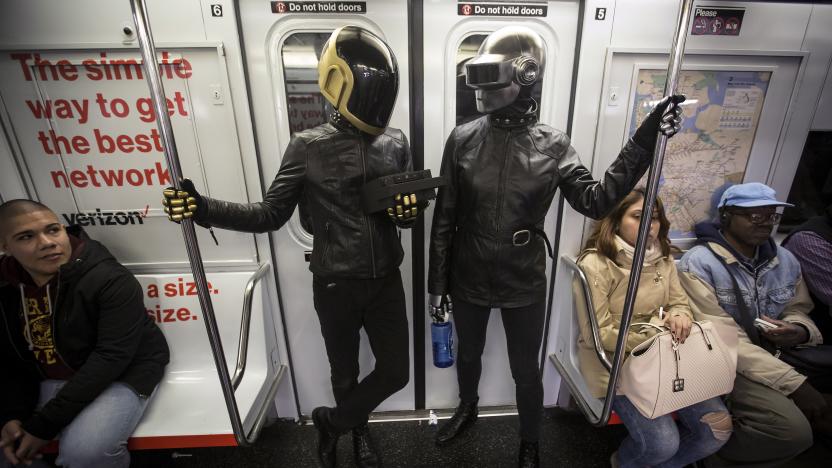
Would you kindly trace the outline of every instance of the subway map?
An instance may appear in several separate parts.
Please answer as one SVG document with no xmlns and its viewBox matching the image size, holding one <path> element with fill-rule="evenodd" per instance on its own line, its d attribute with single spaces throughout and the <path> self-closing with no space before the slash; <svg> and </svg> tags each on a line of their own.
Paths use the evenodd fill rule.
<svg viewBox="0 0 832 468">
<path fill-rule="evenodd" d="M 682 131 L 669 140 L 664 161 L 659 193 L 664 203 L 671 226 L 670 238 L 681 239 L 694 237 L 693 227 L 696 223 L 711 218 L 712 197 L 726 185 L 742 182 L 761 112 L 771 73 L 756 71 L 709 71 L 692 70 L 681 72 L 678 90 L 688 98 L 684 104 Z M 630 137 L 663 93 L 666 80 L 666 70 L 641 69 L 638 73 L 629 130 Z"/>
</svg>

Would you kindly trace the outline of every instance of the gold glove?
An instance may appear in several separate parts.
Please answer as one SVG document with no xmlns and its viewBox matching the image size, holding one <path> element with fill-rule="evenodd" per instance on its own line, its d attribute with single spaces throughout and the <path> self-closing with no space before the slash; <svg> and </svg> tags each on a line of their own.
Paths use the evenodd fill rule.
<svg viewBox="0 0 832 468">
<path fill-rule="evenodd" d="M 414 219 L 419 215 L 419 210 L 415 193 L 408 194 L 397 194 L 394 198 L 394 206 L 387 209 L 388 216 L 395 222 L 402 222 Z"/>
<path fill-rule="evenodd" d="M 177 191 L 174 187 L 168 187 L 163 190 L 163 197 L 162 202 L 164 211 L 167 215 L 169 220 L 178 223 L 183 219 L 193 217 L 198 208 L 199 199 L 200 197 L 190 179 L 183 179 L 180 185 L 182 189 Z"/>
</svg>

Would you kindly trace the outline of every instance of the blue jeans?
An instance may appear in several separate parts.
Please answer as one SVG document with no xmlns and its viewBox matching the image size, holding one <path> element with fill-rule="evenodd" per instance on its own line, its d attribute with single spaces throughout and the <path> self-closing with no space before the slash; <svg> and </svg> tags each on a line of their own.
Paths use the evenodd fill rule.
<svg viewBox="0 0 832 468">
<path fill-rule="evenodd" d="M 127 449 L 127 441 L 137 426 L 148 403 L 148 399 L 139 397 L 136 392 L 126 385 L 115 381 L 76 416 L 68 426 L 59 434 L 60 448 L 56 463 L 66 468 L 127 468 L 130 464 L 130 455 Z M 40 406 L 55 396 L 67 381 L 47 380 L 41 383 Z"/>
<path fill-rule="evenodd" d="M 629 433 L 619 448 L 617 456 L 620 468 L 652 466 L 653 467 L 682 467 L 713 454 L 726 443 L 730 435 L 730 430 L 724 431 L 715 430 L 701 419 L 707 414 L 724 412 L 727 416 L 727 408 L 719 398 L 713 398 L 676 411 L 679 424 L 668 414 L 655 419 L 649 419 L 643 416 L 625 396 L 619 395 L 614 398 L 613 408 L 627 428 Z"/>
</svg>

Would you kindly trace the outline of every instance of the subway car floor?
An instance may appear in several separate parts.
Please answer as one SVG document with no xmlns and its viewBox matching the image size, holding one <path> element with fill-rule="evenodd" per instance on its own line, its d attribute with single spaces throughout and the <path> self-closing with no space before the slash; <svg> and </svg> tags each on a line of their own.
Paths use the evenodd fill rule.
<svg viewBox="0 0 832 468">
<path fill-rule="evenodd" d="M 470 431 L 460 440 L 448 447 L 438 448 L 433 441 L 437 426 L 431 426 L 425 421 L 380 422 L 371 424 L 371 432 L 382 454 L 384 467 L 515 467 L 518 445 L 516 416 L 494 416 L 480 418 Z M 222 448 L 140 451 L 134 452 L 131 467 L 138 468 L 286 467 L 291 468 L 315 467 L 316 432 L 312 426 L 280 421 L 264 429 L 255 446 L 248 448 Z M 588 424 L 579 412 L 547 408 L 543 419 L 540 452 L 542 465 L 546 467 L 608 467 L 610 455 L 626 435 L 626 429 L 620 425 L 597 429 Z M 828 466 L 832 451 L 817 445 L 786 467 L 792 468 Z M 338 443 L 338 467 L 355 467 L 352 455 L 351 437 L 347 434 Z"/>
</svg>

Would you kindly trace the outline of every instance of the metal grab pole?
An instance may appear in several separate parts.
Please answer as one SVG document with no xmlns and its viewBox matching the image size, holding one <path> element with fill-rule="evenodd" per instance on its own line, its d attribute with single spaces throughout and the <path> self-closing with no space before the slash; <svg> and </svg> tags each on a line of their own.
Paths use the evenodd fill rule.
<svg viewBox="0 0 832 468">
<path fill-rule="evenodd" d="M 639 284 L 648 235 L 651 226 L 652 214 L 657 195 L 658 183 L 662 168 L 668 137 L 660 132 L 655 146 L 652 163 L 649 169 L 647 186 L 633 259 L 616 346 L 616 350 L 600 421 L 595 425 L 600 426 L 606 425 L 610 417 L 612 402 L 614 397 L 620 370 L 626 350 L 626 341 L 628 336 L 630 322 Z M 669 96 L 673 94 L 677 86 L 691 13 L 693 0 L 682 0 L 679 12 L 678 25 L 675 33 L 670 55 L 666 85 L 664 91 L 664 96 Z"/>
<path fill-rule="evenodd" d="M 186 218 L 180 222 L 190 263 L 197 286 L 199 301 L 204 315 L 207 332 L 219 378 L 235 437 L 240 445 L 248 445 L 240 417 L 219 333 L 206 279 L 194 226 L 192 219 Z M 170 120 L 167 110 L 167 104 L 156 58 L 156 52 L 146 11 L 145 0 L 131 0 L 133 18 L 136 25 L 139 44 L 145 67 L 145 73 L 151 93 L 151 98 L 159 132 L 162 138 L 167 164 L 175 187 L 179 190 L 182 173 Z"/>
</svg>

